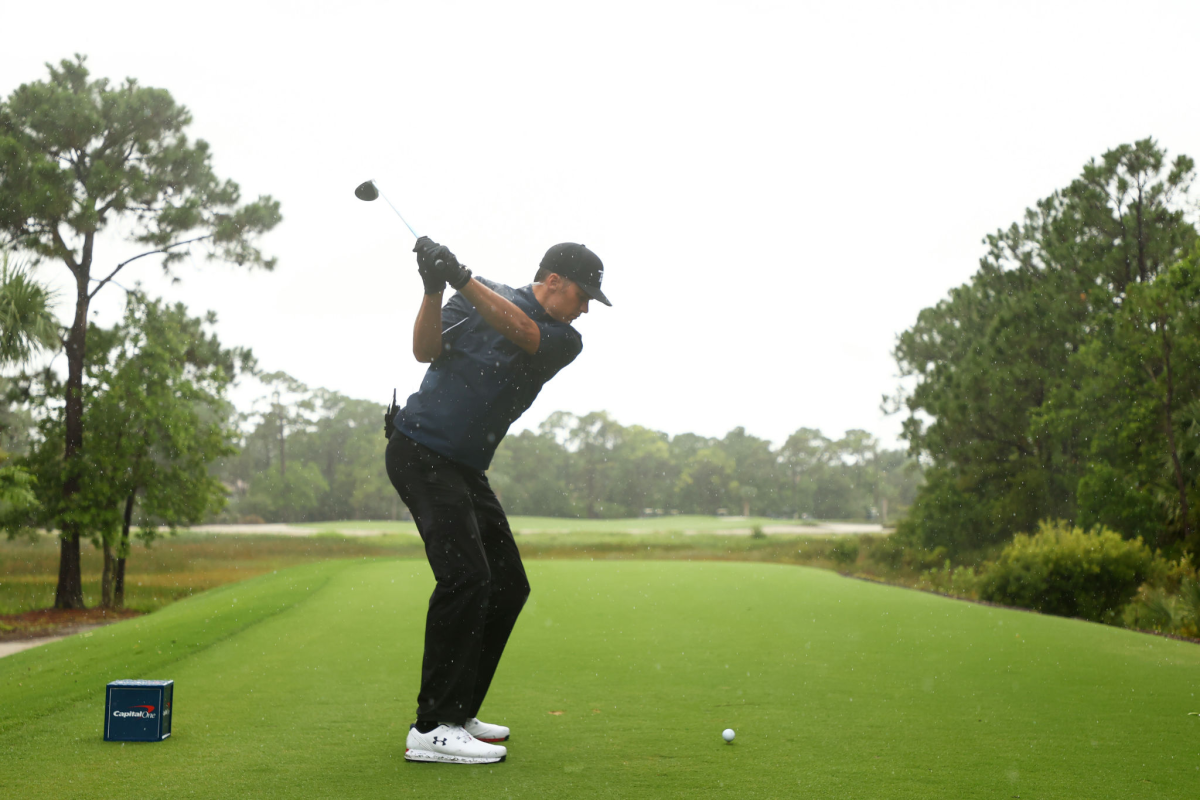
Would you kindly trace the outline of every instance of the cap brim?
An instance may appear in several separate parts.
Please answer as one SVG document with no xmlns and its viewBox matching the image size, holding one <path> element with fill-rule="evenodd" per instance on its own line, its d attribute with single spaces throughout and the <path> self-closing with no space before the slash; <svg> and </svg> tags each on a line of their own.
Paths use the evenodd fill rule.
<svg viewBox="0 0 1200 800">
<path fill-rule="evenodd" d="M 598 301 L 611 308 L 612 304 L 598 286 L 591 286 L 583 284 L 579 284 L 582 289 L 590 298 Z"/>
</svg>

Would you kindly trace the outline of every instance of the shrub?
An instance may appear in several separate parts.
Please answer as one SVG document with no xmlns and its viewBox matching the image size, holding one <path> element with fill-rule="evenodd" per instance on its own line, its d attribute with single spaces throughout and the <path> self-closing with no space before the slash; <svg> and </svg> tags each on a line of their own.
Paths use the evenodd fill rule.
<svg viewBox="0 0 1200 800">
<path fill-rule="evenodd" d="M 901 556 L 902 564 L 909 569 L 918 570 L 925 570 L 936 569 L 943 561 L 947 560 L 948 552 L 946 547 L 938 546 L 931 549 L 916 547 L 904 547 Z"/>
<path fill-rule="evenodd" d="M 1200 582 L 1189 581 L 1180 586 L 1180 592 L 1173 595 L 1159 588 L 1143 587 L 1136 599 L 1124 608 L 1122 621 L 1126 627 L 1143 630 L 1151 630 L 1193 638 L 1200 637 Z"/>
<path fill-rule="evenodd" d="M 754 525 L 751 530 L 750 537 L 756 539 L 761 539 L 766 538 L 767 535 L 763 529 L 761 525 Z"/>
<path fill-rule="evenodd" d="M 1137 597 L 1123 610 L 1123 621 L 1126 627 L 1138 629 L 1147 629 L 1194 638 L 1200 637 L 1200 574 L 1192 564 L 1190 555 L 1186 554 L 1175 562 L 1157 562 L 1158 573 L 1151 581 L 1151 585 L 1142 586 Z"/>
<path fill-rule="evenodd" d="M 857 560 L 859 553 L 859 544 L 857 540 L 849 537 L 846 537 L 835 540 L 829 550 L 830 557 L 837 563 L 844 566 L 852 564 Z"/>
<path fill-rule="evenodd" d="M 905 551 L 903 544 L 892 536 L 873 537 L 868 535 L 860 538 L 860 543 L 865 549 L 865 561 L 887 571 L 895 571 L 902 565 Z"/>
<path fill-rule="evenodd" d="M 1062 521 L 1042 521 L 1035 536 L 1018 534 L 1002 552 L 998 560 L 985 569 L 980 579 L 979 594 L 981 599 L 1032 609 L 1045 613 L 1111 623 L 1120 609 L 1134 596 L 1153 568 L 1154 557 L 1140 538 L 1129 542 L 1110 530 L 1102 528 L 1088 532 Z"/>
<path fill-rule="evenodd" d="M 979 579 L 974 568 L 970 566 L 953 566 L 948 558 L 940 569 L 925 570 L 919 578 L 915 587 L 952 596 L 973 598 L 977 597 L 978 591 Z"/>
</svg>

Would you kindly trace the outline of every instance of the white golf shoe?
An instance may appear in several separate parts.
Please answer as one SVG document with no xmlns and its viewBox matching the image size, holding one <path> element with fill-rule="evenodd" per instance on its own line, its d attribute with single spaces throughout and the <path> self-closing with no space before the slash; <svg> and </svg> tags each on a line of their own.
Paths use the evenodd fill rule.
<svg viewBox="0 0 1200 800">
<path fill-rule="evenodd" d="M 510 728 L 503 726 L 483 722 L 476 718 L 471 718 L 462 726 L 470 735 L 483 742 L 493 743 L 507 741 L 510 736 Z"/>
<path fill-rule="evenodd" d="M 461 726 L 442 724 L 427 733 L 420 733 L 415 725 L 411 727 L 407 737 L 405 756 L 406 761 L 465 764 L 485 764 L 503 762 L 506 757 L 506 748 L 502 746 L 486 743 L 475 738 Z"/>
</svg>

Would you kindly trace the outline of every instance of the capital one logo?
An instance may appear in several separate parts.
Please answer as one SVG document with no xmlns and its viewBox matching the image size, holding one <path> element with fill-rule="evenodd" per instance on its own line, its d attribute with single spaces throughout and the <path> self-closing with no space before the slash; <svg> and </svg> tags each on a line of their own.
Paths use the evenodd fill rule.
<svg viewBox="0 0 1200 800">
<path fill-rule="evenodd" d="M 151 719 L 155 719 L 155 706 L 151 705 L 139 705 L 130 707 L 128 711 L 117 710 L 113 711 L 113 716 L 120 718 L 130 718 Z"/>
</svg>

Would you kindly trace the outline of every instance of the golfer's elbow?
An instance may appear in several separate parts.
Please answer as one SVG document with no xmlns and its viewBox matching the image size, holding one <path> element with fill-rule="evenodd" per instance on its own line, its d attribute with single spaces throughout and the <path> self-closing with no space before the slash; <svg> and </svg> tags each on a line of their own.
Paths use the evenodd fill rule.
<svg viewBox="0 0 1200 800">
<path fill-rule="evenodd" d="M 537 324 L 532 319 L 526 318 L 525 322 L 521 324 L 516 336 L 515 341 L 518 346 L 526 352 L 531 355 L 537 352 L 540 342 L 540 329 Z"/>
<path fill-rule="evenodd" d="M 413 353 L 417 362 L 426 364 L 431 363 L 435 360 L 440 353 L 440 342 L 436 347 L 426 343 L 414 342 Z"/>
</svg>

